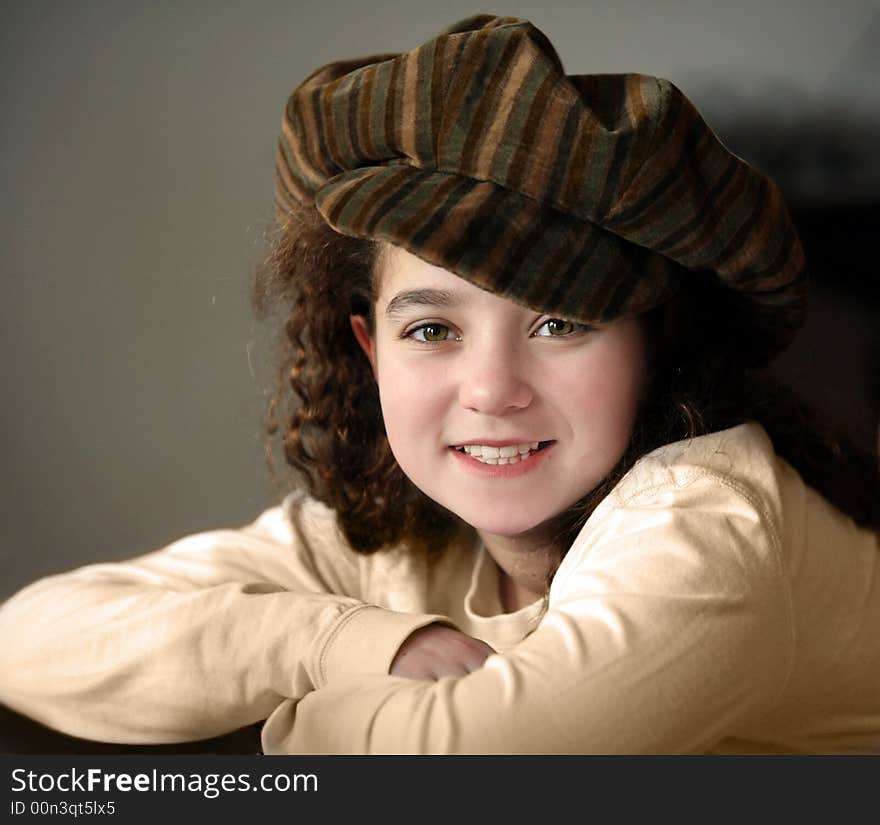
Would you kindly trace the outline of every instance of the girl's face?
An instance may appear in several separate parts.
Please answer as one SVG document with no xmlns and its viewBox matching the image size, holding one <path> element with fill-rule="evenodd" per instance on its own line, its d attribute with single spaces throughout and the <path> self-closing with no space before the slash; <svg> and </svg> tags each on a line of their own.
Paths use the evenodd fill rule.
<svg viewBox="0 0 880 825">
<path fill-rule="evenodd" d="M 352 316 L 352 328 L 373 367 L 379 390 L 384 421 L 392 452 L 403 471 L 424 493 L 480 531 L 508 537 L 536 529 L 592 490 L 616 464 L 630 439 L 646 371 L 640 323 L 632 319 L 593 329 L 546 316 L 486 292 L 396 246 L 387 245 L 380 260 L 375 332 L 371 338 L 363 317 Z"/>
</svg>

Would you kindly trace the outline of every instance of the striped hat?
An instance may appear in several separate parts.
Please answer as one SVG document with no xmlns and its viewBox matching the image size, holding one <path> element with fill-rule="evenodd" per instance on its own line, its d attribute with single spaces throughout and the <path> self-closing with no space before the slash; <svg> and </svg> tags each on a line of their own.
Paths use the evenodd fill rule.
<svg viewBox="0 0 880 825">
<path fill-rule="evenodd" d="M 755 360 L 766 360 L 788 342 L 804 317 L 807 282 L 803 252 L 776 184 L 724 148 L 689 100 L 669 81 L 636 74 L 566 76 L 559 57 L 545 35 L 525 20 L 480 14 L 459 23 L 410 52 L 334 62 L 313 72 L 288 98 L 276 160 L 276 202 L 281 215 L 295 203 L 315 206 L 329 225 L 343 234 L 388 241 L 485 289 L 546 314 L 589 324 L 640 314 L 671 296 L 685 278 L 710 276 L 740 294 L 750 312 L 747 338 L 761 341 Z"/>
</svg>

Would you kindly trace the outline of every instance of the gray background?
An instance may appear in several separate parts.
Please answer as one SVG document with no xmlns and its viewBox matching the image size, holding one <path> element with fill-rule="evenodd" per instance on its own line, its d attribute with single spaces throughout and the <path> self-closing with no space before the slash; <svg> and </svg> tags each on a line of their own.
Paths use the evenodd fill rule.
<svg viewBox="0 0 880 825">
<path fill-rule="evenodd" d="M 783 123 L 812 112 L 843 111 L 868 121 L 880 110 L 878 2 L 723 2 L 547 1 L 475 5 L 471 2 L 229 2 L 4 0 L 0 9 L 0 249 L 0 385 L 3 389 L 0 453 L 0 597 L 38 576 L 87 562 L 135 555 L 194 531 L 245 522 L 275 501 L 263 460 L 261 422 L 268 384 L 268 334 L 252 322 L 247 292 L 271 216 L 273 152 L 282 108 L 288 92 L 313 68 L 340 57 L 411 48 L 458 19 L 483 10 L 529 18 L 550 36 L 570 73 L 636 71 L 670 77 L 698 102 L 722 137 L 748 116 Z M 803 348 L 787 369 L 803 382 L 814 367 L 820 376 L 810 387 L 831 407 L 844 407 L 871 426 L 861 391 L 868 365 L 861 346 L 875 319 L 830 297 L 810 316 L 824 343 Z M 877 193 L 876 170 L 869 165 L 846 176 L 789 177 L 799 199 L 869 198 Z"/>
</svg>

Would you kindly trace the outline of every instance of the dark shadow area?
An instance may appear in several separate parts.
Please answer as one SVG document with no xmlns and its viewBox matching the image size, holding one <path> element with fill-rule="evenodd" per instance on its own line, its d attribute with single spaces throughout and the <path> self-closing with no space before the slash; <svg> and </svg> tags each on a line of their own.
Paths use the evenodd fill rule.
<svg viewBox="0 0 880 825">
<path fill-rule="evenodd" d="M 0 705 L 0 754 L 89 755 L 143 754 L 150 755 L 183 754 L 203 754 L 244 755 L 261 753 L 260 732 L 261 724 L 250 726 L 219 737 L 198 741 L 165 745 L 125 745 L 90 741 L 61 734 L 14 712 L 5 706 Z"/>
<path fill-rule="evenodd" d="M 880 308 L 880 280 L 878 276 L 877 243 L 880 236 L 880 199 L 860 204 L 843 204 L 794 208 L 794 217 L 802 238 L 814 283 L 817 287 L 835 292 L 845 300 L 876 313 Z M 880 133 L 877 144 L 880 148 Z"/>
<path fill-rule="evenodd" d="M 812 283 L 812 289 L 806 324 L 790 349 L 775 362 L 773 372 L 800 393 L 819 413 L 841 428 L 867 452 L 877 454 L 880 442 L 880 279 L 877 275 L 876 243 L 880 233 L 880 202 L 879 198 L 871 202 L 795 205 L 792 209 L 807 257 Z"/>
<path fill-rule="evenodd" d="M 880 449 L 880 282 L 877 260 L 877 241 L 880 231 L 880 116 L 869 95 L 840 100 L 831 95 L 814 99 L 795 87 L 783 88 L 769 80 L 760 95 L 745 100 L 730 87 L 705 88 L 701 99 L 708 101 L 705 114 L 729 149 L 774 179 L 779 186 L 793 216 L 805 250 L 811 281 L 811 294 L 806 323 L 791 347 L 773 365 L 773 373 L 794 389 L 824 418 L 839 427 L 867 452 L 877 454 Z M 866 46 L 880 36 L 880 14 L 865 37 L 864 48 L 841 71 L 876 60 L 880 52 Z"/>
</svg>

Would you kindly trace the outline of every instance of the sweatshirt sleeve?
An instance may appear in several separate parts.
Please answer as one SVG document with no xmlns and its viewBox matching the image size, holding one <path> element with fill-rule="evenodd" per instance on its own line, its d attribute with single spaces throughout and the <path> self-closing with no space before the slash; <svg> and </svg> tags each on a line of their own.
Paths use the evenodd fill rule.
<svg viewBox="0 0 880 825">
<path fill-rule="evenodd" d="M 386 673 L 400 644 L 415 629 L 444 617 L 386 610 L 364 602 L 362 570 L 370 559 L 351 551 L 338 533 L 332 511 L 301 495 L 264 513 L 248 527 L 189 535 L 163 549 L 122 563 L 98 564 L 39 580 L 0 605 L 0 701 L 17 711 L 68 734 L 96 740 L 147 744 L 191 740 L 219 735 L 265 718 L 285 699 L 294 700 L 331 681 L 360 675 Z"/>
<path fill-rule="evenodd" d="M 721 739 L 745 729 L 770 710 L 781 693 L 791 666 L 794 640 L 789 590 L 781 566 L 778 535 L 773 515 L 759 495 L 722 476 L 701 470 L 600 505 L 575 541 L 553 581 L 548 612 L 534 632 L 512 649 L 489 657 L 482 668 L 462 678 L 447 677 L 435 682 L 380 676 L 331 683 L 296 704 L 283 703 L 263 727 L 265 753 L 689 753 L 706 751 Z"/>
</svg>

